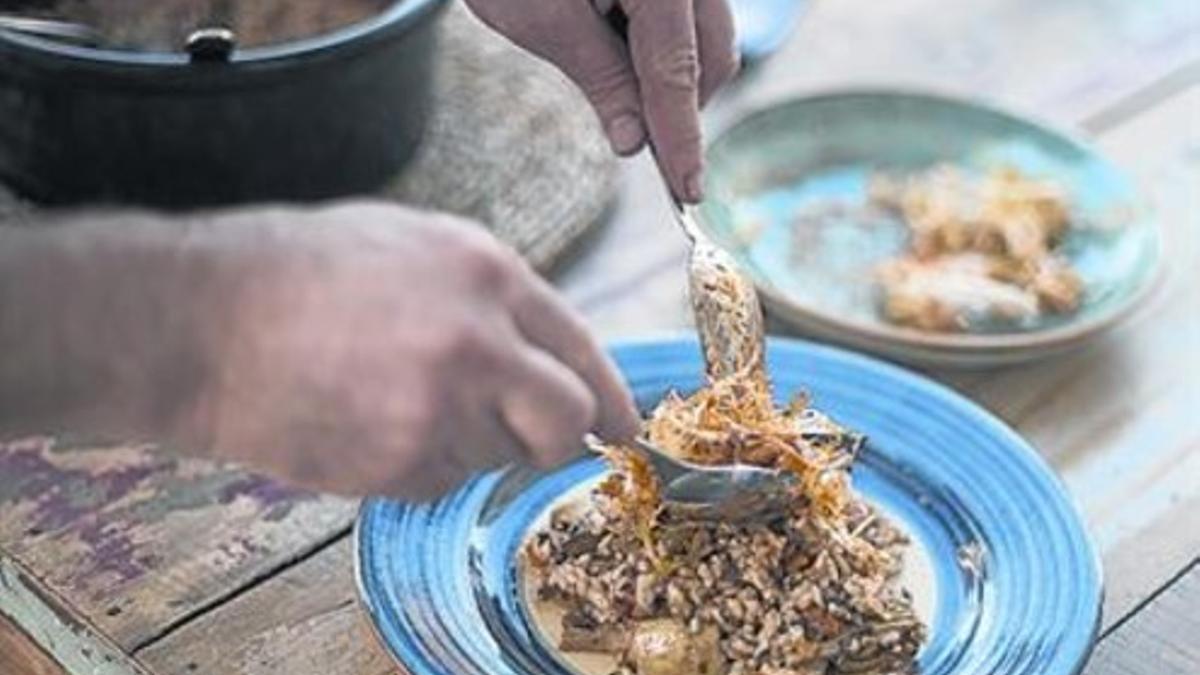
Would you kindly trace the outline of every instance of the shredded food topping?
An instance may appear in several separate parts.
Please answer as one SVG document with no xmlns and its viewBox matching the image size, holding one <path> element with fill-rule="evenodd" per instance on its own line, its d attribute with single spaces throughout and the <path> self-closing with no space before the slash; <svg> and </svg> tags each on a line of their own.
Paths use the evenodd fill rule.
<svg viewBox="0 0 1200 675">
<path fill-rule="evenodd" d="M 616 675 L 824 675 L 840 673 L 911 673 L 926 632 L 908 592 L 898 583 L 907 536 L 851 490 L 850 470 L 863 439 L 812 408 L 804 395 L 777 407 L 765 370 L 761 312 L 753 289 L 726 256 L 705 251 L 691 261 L 693 303 L 706 361 L 707 385 L 691 395 L 668 394 L 644 424 L 647 441 L 683 460 L 710 465 L 741 463 L 772 467 L 795 474 L 794 491 L 786 512 L 734 523 L 697 520 L 663 502 L 661 484 L 646 458 L 635 449 L 611 445 L 599 448 L 613 469 L 584 504 L 569 502 L 553 509 L 548 526 L 534 533 L 522 553 L 537 599 L 563 609 L 559 645 L 563 651 L 608 653 L 617 659 Z"/>
</svg>

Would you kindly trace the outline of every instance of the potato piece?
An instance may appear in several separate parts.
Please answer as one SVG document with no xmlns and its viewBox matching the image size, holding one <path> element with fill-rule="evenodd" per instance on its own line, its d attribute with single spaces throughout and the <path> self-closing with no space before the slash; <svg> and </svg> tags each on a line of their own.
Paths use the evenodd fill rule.
<svg viewBox="0 0 1200 675">
<path fill-rule="evenodd" d="M 638 675 L 722 675 L 725 671 L 725 662 L 718 645 L 718 635 L 715 627 L 709 626 L 696 635 L 689 634 L 683 625 L 672 619 L 656 619 L 642 622 L 635 627 L 628 657 Z"/>
</svg>

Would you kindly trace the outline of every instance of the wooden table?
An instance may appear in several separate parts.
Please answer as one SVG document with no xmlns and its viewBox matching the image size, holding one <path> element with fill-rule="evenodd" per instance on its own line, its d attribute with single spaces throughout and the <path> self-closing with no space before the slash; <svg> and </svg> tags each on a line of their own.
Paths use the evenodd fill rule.
<svg viewBox="0 0 1200 675">
<path fill-rule="evenodd" d="M 1169 272 L 1154 297 L 1133 321 L 1088 348 L 1051 362 L 988 372 L 929 372 L 1008 420 L 1057 468 L 1081 505 L 1104 558 L 1107 590 L 1101 642 L 1085 673 L 1195 674 L 1200 666 L 1200 334 L 1200 4 L 1182 0 L 1127 2 L 1116 0 L 826 0 L 816 4 L 785 52 L 744 77 L 708 114 L 716 127 L 765 102 L 802 92 L 859 84 L 902 84 L 985 97 L 1083 131 L 1138 180 L 1169 237 Z M 82 439 L 33 439 L 0 450 L 0 673 L 177 673 L 380 674 L 396 672 L 371 636 L 355 600 L 349 537 L 355 503 L 294 491 L 226 467 L 168 459 L 147 448 L 100 444 Z M 612 224 L 558 282 L 604 337 L 618 337 L 686 328 L 682 242 L 671 226 L 651 166 L 643 159 L 631 163 Z"/>
</svg>

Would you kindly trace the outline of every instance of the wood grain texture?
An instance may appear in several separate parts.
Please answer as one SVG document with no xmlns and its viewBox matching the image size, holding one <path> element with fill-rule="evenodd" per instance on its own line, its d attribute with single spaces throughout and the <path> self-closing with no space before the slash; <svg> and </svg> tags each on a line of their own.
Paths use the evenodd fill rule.
<svg viewBox="0 0 1200 675">
<path fill-rule="evenodd" d="M 79 616 L 128 651 L 153 638 L 170 625 L 214 603 L 346 531 L 354 513 L 354 503 L 291 489 L 231 467 L 170 457 L 143 446 L 92 447 L 57 444 L 46 438 L 0 446 L 0 549 L 33 573 L 41 584 L 65 601 Z"/>
<path fill-rule="evenodd" d="M 190 675 L 194 673 L 226 673 L 232 675 L 290 675 L 298 673 L 319 673 L 323 675 L 392 675 L 398 672 L 375 639 L 358 604 L 352 573 L 352 555 L 349 536 L 295 567 L 280 574 L 203 617 L 188 624 L 136 655 L 141 661 L 159 675 Z"/>
<path fill-rule="evenodd" d="M 1194 86 L 1098 138 L 1099 147 L 1134 176 L 1154 207 L 1167 238 L 1165 277 L 1156 293 L 1132 321 L 1108 337 L 1077 352 L 1043 363 L 981 374 L 942 376 L 1008 421 L 1035 444 L 1057 468 L 1083 510 L 1104 557 L 1107 585 L 1105 626 L 1111 625 L 1188 563 L 1200 549 L 1200 430 L 1195 417 L 1200 407 L 1200 240 L 1197 229 L 1200 217 L 1200 86 Z"/>
<path fill-rule="evenodd" d="M 1139 3 L 1066 0 L 966 0 L 950 3 L 933 0 L 905 0 L 883 3 L 866 0 L 817 0 L 784 50 L 753 72 L 737 95 L 731 113 L 756 107 L 765 102 L 807 91 L 866 84 L 928 88 L 995 100 L 1005 105 L 1015 105 L 1060 122 L 1074 124 L 1153 80 L 1200 56 L 1200 12 L 1191 0 L 1161 0 Z"/>
<path fill-rule="evenodd" d="M 0 673 L 7 675 L 65 675 L 65 671 L 36 643 L 7 617 L 0 612 Z"/>
<path fill-rule="evenodd" d="M 1102 641 L 1085 671 L 1085 675 L 1194 675 L 1200 665 L 1200 589 L 1200 565 L 1193 563 L 1188 572 L 1159 594 L 1140 611 Z"/>
<path fill-rule="evenodd" d="M 0 610 L 69 672 L 93 675 L 146 675 L 145 671 L 116 645 L 79 614 L 71 604 L 39 581 L 34 573 L 6 555 L 0 554 Z"/>
</svg>

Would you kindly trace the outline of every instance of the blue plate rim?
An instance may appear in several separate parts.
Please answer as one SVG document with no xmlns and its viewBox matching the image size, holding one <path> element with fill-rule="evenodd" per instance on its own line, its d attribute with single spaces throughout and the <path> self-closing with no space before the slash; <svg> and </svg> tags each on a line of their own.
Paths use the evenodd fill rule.
<svg viewBox="0 0 1200 675">
<path fill-rule="evenodd" d="M 981 352 L 992 350 L 1054 349 L 1093 337 L 1129 319 L 1162 285 L 1165 274 L 1164 254 L 1165 236 L 1159 219 L 1152 212 L 1140 221 L 1151 234 L 1149 271 L 1140 277 L 1138 287 L 1123 301 L 1092 317 L 1060 326 L 1032 331 L 988 334 L 966 333 L 942 333 L 841 318 L 804 303 L 777 289 L 767 280 L 754 275 L 755 287 L 788 323 L 807 321 L 822 324 L 828 330 L 850 333 L 854 337 L 912 348 L 941 350 L 948 353 Z M 919 85 L 898 87 L 865 84 L 825 89 L 812 93 L 771 98 L 720 126 L 706 147 L 706 155 L 723 144 L 735 131 L 789 107 L 854 97 L 905 98 L 964 108 L 999 116 L 1057 138 L 1110 167 L 1125 179 L 1126 172 L 1109 160 L 1082 130 L 1051 121 L 1042 116 L 984 97 L 969 99 L 948 89 Z M 723 248 L 730 249 L 699 210 L 696 215 L 700 225 Z M 1139 192 L 1134 207 L 1142 211 L 1146 200 Z"/>
<path fill-rule="evenodd" d="M 1083 648 L 1071 675 L 1080 675 L 1088 664 L 1096 647 L 1102 625 L 1106 591 L 1102 560 L 1081 507 L 1059 475 L 1031 442 L 989 410 L 950 387 L 911 369 L 875 357 L 832 345 L 786 336 L 768 336 L 768 354 L 775 345 L 792 346 L 847 364 L 881 372 L 942 399 L 952 401 L 977 421 L 1021 449 L 1031 468 L 1040 473 L 1055 486 L 1058 497 L 1074 519 L 1081 541 L 1087 550 L 1090 572 L 1096 582 L 1089 606 L 1094 607 L 1094 616 Z M 351 538 L 356 604 L 362 612 L 376 642 L 387 654 L 403 675 L 413 674 L 394 648 L 383 636 L 378 625 L 377 610 L 369 600 L 364 571 L 362 527 L 368 510 L 383 497 L 368 497 L 360 501 L 351 531 Z M 606 352 L 617 356 L 622 352 L 674 346 L 693 346 L 697 345 L 694 333 L 683 331 L 661 331 L 640 336 L 615 339 L 606 342 Z"/>
</svg>

